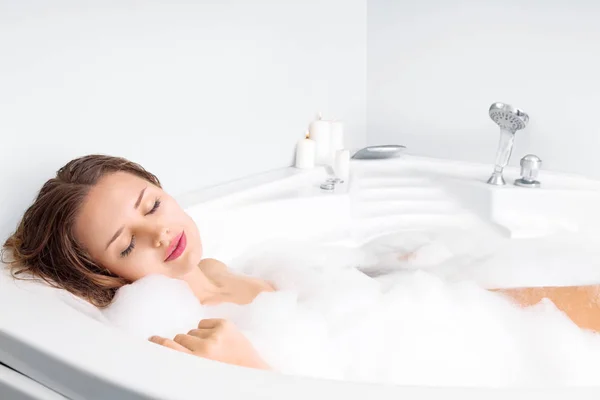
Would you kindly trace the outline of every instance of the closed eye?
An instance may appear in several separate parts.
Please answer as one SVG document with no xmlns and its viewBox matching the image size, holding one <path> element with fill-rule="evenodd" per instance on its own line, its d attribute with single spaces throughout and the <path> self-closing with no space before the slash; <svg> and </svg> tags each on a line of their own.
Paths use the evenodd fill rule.
<svg viewBox="0 0 600 400">
<path fill-rule="evenodd" d="M 127 257 L 135 247 L 135 236 L 132 236 L 131 241 L 128 247 L 120 253 L 121 257 Z"/>
<path fill-rule="evenodd" d="M 154 203 L 153 207 L 152 208 L 146 215 L 152 214 L 155 213 L 160 206 L 161 204 L 160 198 L 157 198 Z"/>
<path fill-rule="evenodd" d="M 132 236 L 131 241 L 128 247 L 120 253 L 121 257 L 127 257 L 132 251 L 135 247 L 135 236 Z M 157 198 L 155 201 L 153 206 L 150 211 L 147 212 L 146 215 L 154 214 L 160 206 L 161 204 L 160 198 Z"/>
</svg>

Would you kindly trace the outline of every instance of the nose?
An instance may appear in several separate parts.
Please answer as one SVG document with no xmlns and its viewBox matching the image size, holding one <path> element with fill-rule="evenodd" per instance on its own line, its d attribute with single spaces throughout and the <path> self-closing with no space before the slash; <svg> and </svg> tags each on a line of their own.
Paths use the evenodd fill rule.
<svg viewBox="0 0 600 400">
<path fill-rule="evenodd" d="M 168 228 L 164 227 L 157 227 L 154 231 L 153 236 L 154 246 L 157 247 L 163 246 L 167 246 L 169 245 L 169 241 L 168 237 L 169 233 L 170 232 Z"/>
<path fill-rule="evenodd" d="M 162 220 L 154 219 L 142 218 L 135 227 L 134 232 L 139 242 L 142 241 L 148 245 L 154 247 L 168 246 L 170 234 L 169 224 Z"/>
</svg>

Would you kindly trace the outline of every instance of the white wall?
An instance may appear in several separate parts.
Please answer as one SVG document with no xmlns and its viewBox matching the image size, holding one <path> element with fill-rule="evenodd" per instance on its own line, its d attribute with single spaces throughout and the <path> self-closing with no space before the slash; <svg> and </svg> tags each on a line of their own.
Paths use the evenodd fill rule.
<svg viewBox="0 0 600 400">
<path fill-rule="evenodd" d="M 255 173 L 291 165 L 296 143 L 317 111 L 345 121 L 348 147 L 364 146 L 366 138 L 366 0 L 252 1 L 247 0 L 174 2 L 167 0 L 153 1 L 0 0 L 0 185 L 0 239 L 14 229 L 19 218 L 46 179 L 71 158 L 90 153 L 120 155 L 138 162 L 159 176 L 168 191 L 175 195 Z"/>
<path fill-rule="evenodd" d="M 178 195 L 199 188 L 292 164 L 295 143 L 316 111 L 345 120 L 348 148 L 380 143 L 405 143 L 412 153 L 493 163 L 499 131 L 486 113 L 491 102 L 504 101 L 526 110 L 532 118 L 528 127 L 517 134 L 513 165 L 527 152 L 538 154 L 544 161 L 544 168 L 577 172 L 600 178 L 600 164 L 595 161 L 600 142 L 595 114 L 600 102 L 600 5 L 584 0 L 477 1 L 473 0 L 421 0 L 198 1 L 192 2 L 152 1 L 0 0 L 0 185 L 0 238 L 10 232 L 42 183 L 70 158 L 89 153 L 105 153 L 124 156 L 139 162 L 158 175 L 171 193 Z"/>
<path fill-rule="evenodd" d="M 368 113 L 368 144 L 395 143 L 406 144 L 411 152 L 440 157 L 493 163 L 499 137 L 499 129 L 488 116 L 488 108 L 493 102 L 501 101 L 523 109 L 531 118 L 527 129 L 518 132 L 511 164 L 518 165 L 519 158 L 530 152 L 539 155 L 544 161 L 543 168 L 581 173 L 600 178 L 600 133 L 598 115 L 600 103 L 600 3 L 587 0 L 504 0 L 500 1 L 458 0 L 368 0 Z"/>
</svg>

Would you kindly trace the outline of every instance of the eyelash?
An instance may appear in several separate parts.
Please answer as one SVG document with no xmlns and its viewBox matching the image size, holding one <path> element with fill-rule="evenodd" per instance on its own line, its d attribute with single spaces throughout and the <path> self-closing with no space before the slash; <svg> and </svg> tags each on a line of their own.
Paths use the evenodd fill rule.
<svg viewBox="0 0 600 400">
<path fill-rule="evenodd" d="M 121 257 L 125 257 L 128 256 L 135 247 L 135 236 L 132 236 L 131 242 L 127 248 L 121 252 Z"/>
<path fill-rule="evenodd" d="M 135 236 L 132 236 L 131 242 L 127 248 L 120 253 L 121 257 L 127 257 L 132 251 L 135 247 Z M 160 206 L 161 202 L 160 198 L 156 198 L 156 199 L 152 208 L 146 215 L 154 214 Z"/>
<path fill-rule="evenodd" d="M 154 204 L 152 208 L 146 215 L 155 213 L 158 208 L 160 207 L 161 203 L 161 202 L 160 198 L 156 198 Z"/>
</svg>

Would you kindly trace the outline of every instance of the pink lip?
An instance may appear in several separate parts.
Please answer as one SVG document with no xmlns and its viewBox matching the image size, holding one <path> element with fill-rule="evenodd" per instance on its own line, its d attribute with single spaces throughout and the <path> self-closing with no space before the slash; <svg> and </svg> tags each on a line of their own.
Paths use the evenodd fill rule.
<svg viewBox="0 0 600 400">
<path fill-rule="evenodd" d="M 167 248 L 165 261 L 168 262 L 176 259 L 185 251 L 187 243 L 186 238 L 185 232 L 182 231 L 180 234 L 173 238 L 168 248 Z"/>
</svg>

